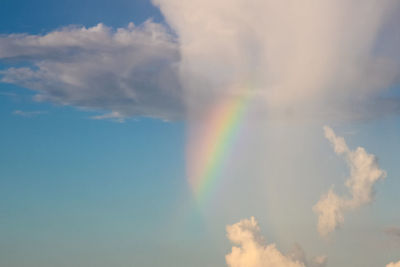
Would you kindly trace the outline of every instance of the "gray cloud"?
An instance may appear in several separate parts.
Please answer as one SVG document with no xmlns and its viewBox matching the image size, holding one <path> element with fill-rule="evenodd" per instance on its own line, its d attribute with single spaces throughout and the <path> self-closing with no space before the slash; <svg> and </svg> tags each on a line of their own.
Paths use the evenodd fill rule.
<svg viewBox="0 0 400 267">
<path fill-rule="evenodd" d="M 400 227 L 392 226 L 390 227 L 388 227 L 384 229 L 384 232 L 388 235 L 394 238 L 399 241 L 400 241 Z"/>
<path fill-rule="evenodd" d="M 131 24 L 126 28 L 121 28 L 114 30 L 101 24 L 90 28 L 68 27 L 42 35 L 13 34 L 0 37 L 0 59 L 9 64 L 25 62 L 25 67 L 11 67 L 0 72 L 2 82 L 14 84 L 37 91 L 36 100 L 41 101 L 50 101 L 58 104 L 75 106 L 86 109 L 108 112 L 112 114 L 119 114 L 120 118 L 131 116 L 145 116 L 166 119 L 175 119 L 182 118 L 183 112 L 182 94 L 177 75 L 177 66 L 180 59 L 177 42 L 162 25 L 148 21 L 139 27 Z"/>
<path fill-rule="evenodd" d="M 303 262 L 305 266 L 310 267 L 325 267 L 327 264 L 327 256 L 324 255 L 322 256 L 313 257 L 312 259 L 308 259 L 306 254 L 302 247 L 299 244 L 295 243 L 292 249 L 287 256 L 293 260 L 301 262 Z"/>
</svg>

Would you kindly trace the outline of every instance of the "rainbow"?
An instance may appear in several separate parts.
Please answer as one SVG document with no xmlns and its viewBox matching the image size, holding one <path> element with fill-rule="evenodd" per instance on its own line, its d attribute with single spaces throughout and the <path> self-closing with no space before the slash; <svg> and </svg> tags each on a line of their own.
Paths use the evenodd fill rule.
<svg viewBox="0 0 400 267">
<path fill-rule="evenodd" d="M 204 202 L 207 195 L 209 195 L 212 188 L 219 179 L 224 168 L 224 164 L 234 146 L 240 127 L 250 101 L 250 95 L 249 90 L 242 90 L 241 94 L 225 98 L 212 109 L 206 120 L 206 125 L 201 131 L 201 135 L 196 137 L 196 144 L 191 151 L 194 156 L 189 160 L 190 168 L 189 175 L 195 196 L 198 202 Z"/>
</svg>

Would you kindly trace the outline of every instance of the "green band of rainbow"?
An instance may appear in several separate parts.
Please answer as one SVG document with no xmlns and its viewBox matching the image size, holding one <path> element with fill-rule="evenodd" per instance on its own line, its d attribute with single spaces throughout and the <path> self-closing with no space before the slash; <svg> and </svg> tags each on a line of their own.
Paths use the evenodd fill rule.
<svg viewBox="0 0 400 267">
<path fill-rule="evenodd" d="M 207 122 L 207 128 L 200 147 L 194 152 L 198 154 L 195 160 L 198 161 L 195 165 L 197 166 L 191 175 L 194 181 L 193 185 L 196 197 L 199 202 L 203 202 L 215 183 L 218 181 L 224 166 L 224 162 L 227 158 L 234 144 L 242 121 L 250 101 L 249 93 L 246 93 L 223 100 L 211 113 Z"/>
</svg>

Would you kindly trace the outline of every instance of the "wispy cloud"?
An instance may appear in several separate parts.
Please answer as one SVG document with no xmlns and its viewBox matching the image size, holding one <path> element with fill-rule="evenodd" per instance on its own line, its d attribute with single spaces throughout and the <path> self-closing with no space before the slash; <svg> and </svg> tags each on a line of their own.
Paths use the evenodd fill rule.
<svg viewBox="0 0 400 267">
<path fill-rule="evenodd" d="M 0 95 L 11 97 L 15 97 L 18 95 L 16 93 L 8 92 L 0 92 Z"/>
<path fill-rule="evenodd" d="M 119 113 L 120 112 L 115 111 L 114 112 L 108 113 L 102 115 L 98 115 L 90 117 L 91 119 L 98 120 L 109 120 L 117 122 L 122 123 L 124 122 L 126 117 Z"/>
<path fill-rule="evenodd" d="M 48 113 L 45 111 L 28 111 L 16 110 L 12 112 L 14 113 L 12 114 L 16 115 L 29 118 L 38 116 L 44 114 Z"/>
</svg>

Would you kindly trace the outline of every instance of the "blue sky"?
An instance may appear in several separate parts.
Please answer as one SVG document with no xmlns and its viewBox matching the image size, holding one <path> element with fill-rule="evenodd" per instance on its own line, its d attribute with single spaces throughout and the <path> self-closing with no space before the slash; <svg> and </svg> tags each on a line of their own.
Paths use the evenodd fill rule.
<svg viewBox="0 0 400 267">
<path fill-rule="evenodd" d="M 147 250 L 160 253 L 173 244 L 179 245 L 179 238 L 171 238 L 166 229 L 173 219 L 172 215 L 187 197 L 184 162 L 184 126 L 182 122 L 167 123 L 154 119 L 136 118 L 123 123 L 88 119 L 90 115 L 75 108 L 32 101 L 33 93 L 27 89 L 2 83 L 0 89 L 1 150 L 0 155 L 0 203 L 1 217 L 0 266 L 157 266 L 164 257 L 154 258 Z M 151 17 L 155 20 L 161 20 L 160 12 L 147 1 L 48 1 L 6 1 L 0 3 L 0 33 L 42 33 L 71 24 L 93 26 L 101 22 L 113 27 L 124 27 L 130 22 L 141 23 Z M 39 111 L 44 113 L 25 117 L 13 113 L 15 109 L 30 112 Z M 194 225 L 195 230 L 202 231 L 202 227 Z"/>
<path fill-rule="evenodd" d="M 127 25 L 130 21 L 139 24 L 148 19 L 152 18 L 157 21 L 161 21 L 162 17 L 158 9 L 153 6 L 149 1 L 130 1 L 126 0 L 116 1 L 112 3 L 108 1 L 96 1 L 92 0 L 78 1 L 77 0 L 56 2 L 52 1 L 38 1 L 34 2 L 22 0 L 14 1 L 6 0 L 2 2 L 1 14 L 2 20 L 1 30 L 2 34 L 19 32 L 22 33 L 43 33 L 72 24 L 91 26 L 101 22 L 114 27 L 121 27 Z"/>
<path fill-rule="evenodd" d="M 306 251 L 308 260 L 302 258 L 307 267 L 324 266 L 311 264 L 312 255 L 327 255 L 329 266 L 380 266 L 400 260 L 399 165 L 400 135 L 398 54 L 391 50 L 373 51 L 385 39 L 374 30 L 387 24 L 381 23 L 386 5 L 365 13 L 352 1 L 336 8 L 355 13 L 339 21 L 325 5 L 308 11 L 295 5 L 289 10 L 274 4 L 259 7 L 255 4 L 244 10 L 242 6 L 221 1 L 221 6 L 213 1 L 181 3 L 177 0 L 157 0 L 160 9 L 146 0 L 97 0 L 46 1 L 2 0 L 0 4 L 0 204 L 0 266 L 14 267 L 95 266 L 224 266 L 232 248 L 225 227 L 255 215 L 267 243 L 275 243 L 284 256 L 298 243 Z M 217 177 L 206 205 L 197 204 L 188 176 L 188 146 L 210 132 L 208 113 L 221 99 L 239 95 L 232 88 L 250 83 L 241 77 L 252 77 L 254 98 L 238 128 L 239 134 L 223 164 L 221 177 Z M 374 184 L 370 203 L 345 213 L 345 221 L 327 242 L 317 232 L 317 217 L 311 208 L 329 188 L 336 188 L 338 196 L 350 195 L 344 181 L 350 176 L 346 162 L 334 153 L 322 130 L 323 125 L 330 125 L 338 135 L 344 137 L 350 149 L 360 146 L 378 158 L 379 167 L 387 172 L 387 178 Z M 297 9 L 309 14 L 310 20 L 292 21 Z M 364 27 L 352 22 L 366 18 L 371 22 Z M 347 24 L 352 25 L 347 35 L 340 32 Z M 380 59 L 389 52 L 393 62 Z M 398 15 L 390 22 L 398 26 Z M 282 25 L 278 30 L 268 25 Z M 330 37 L 339 45 L 331 45 Z"/>
</svg>

